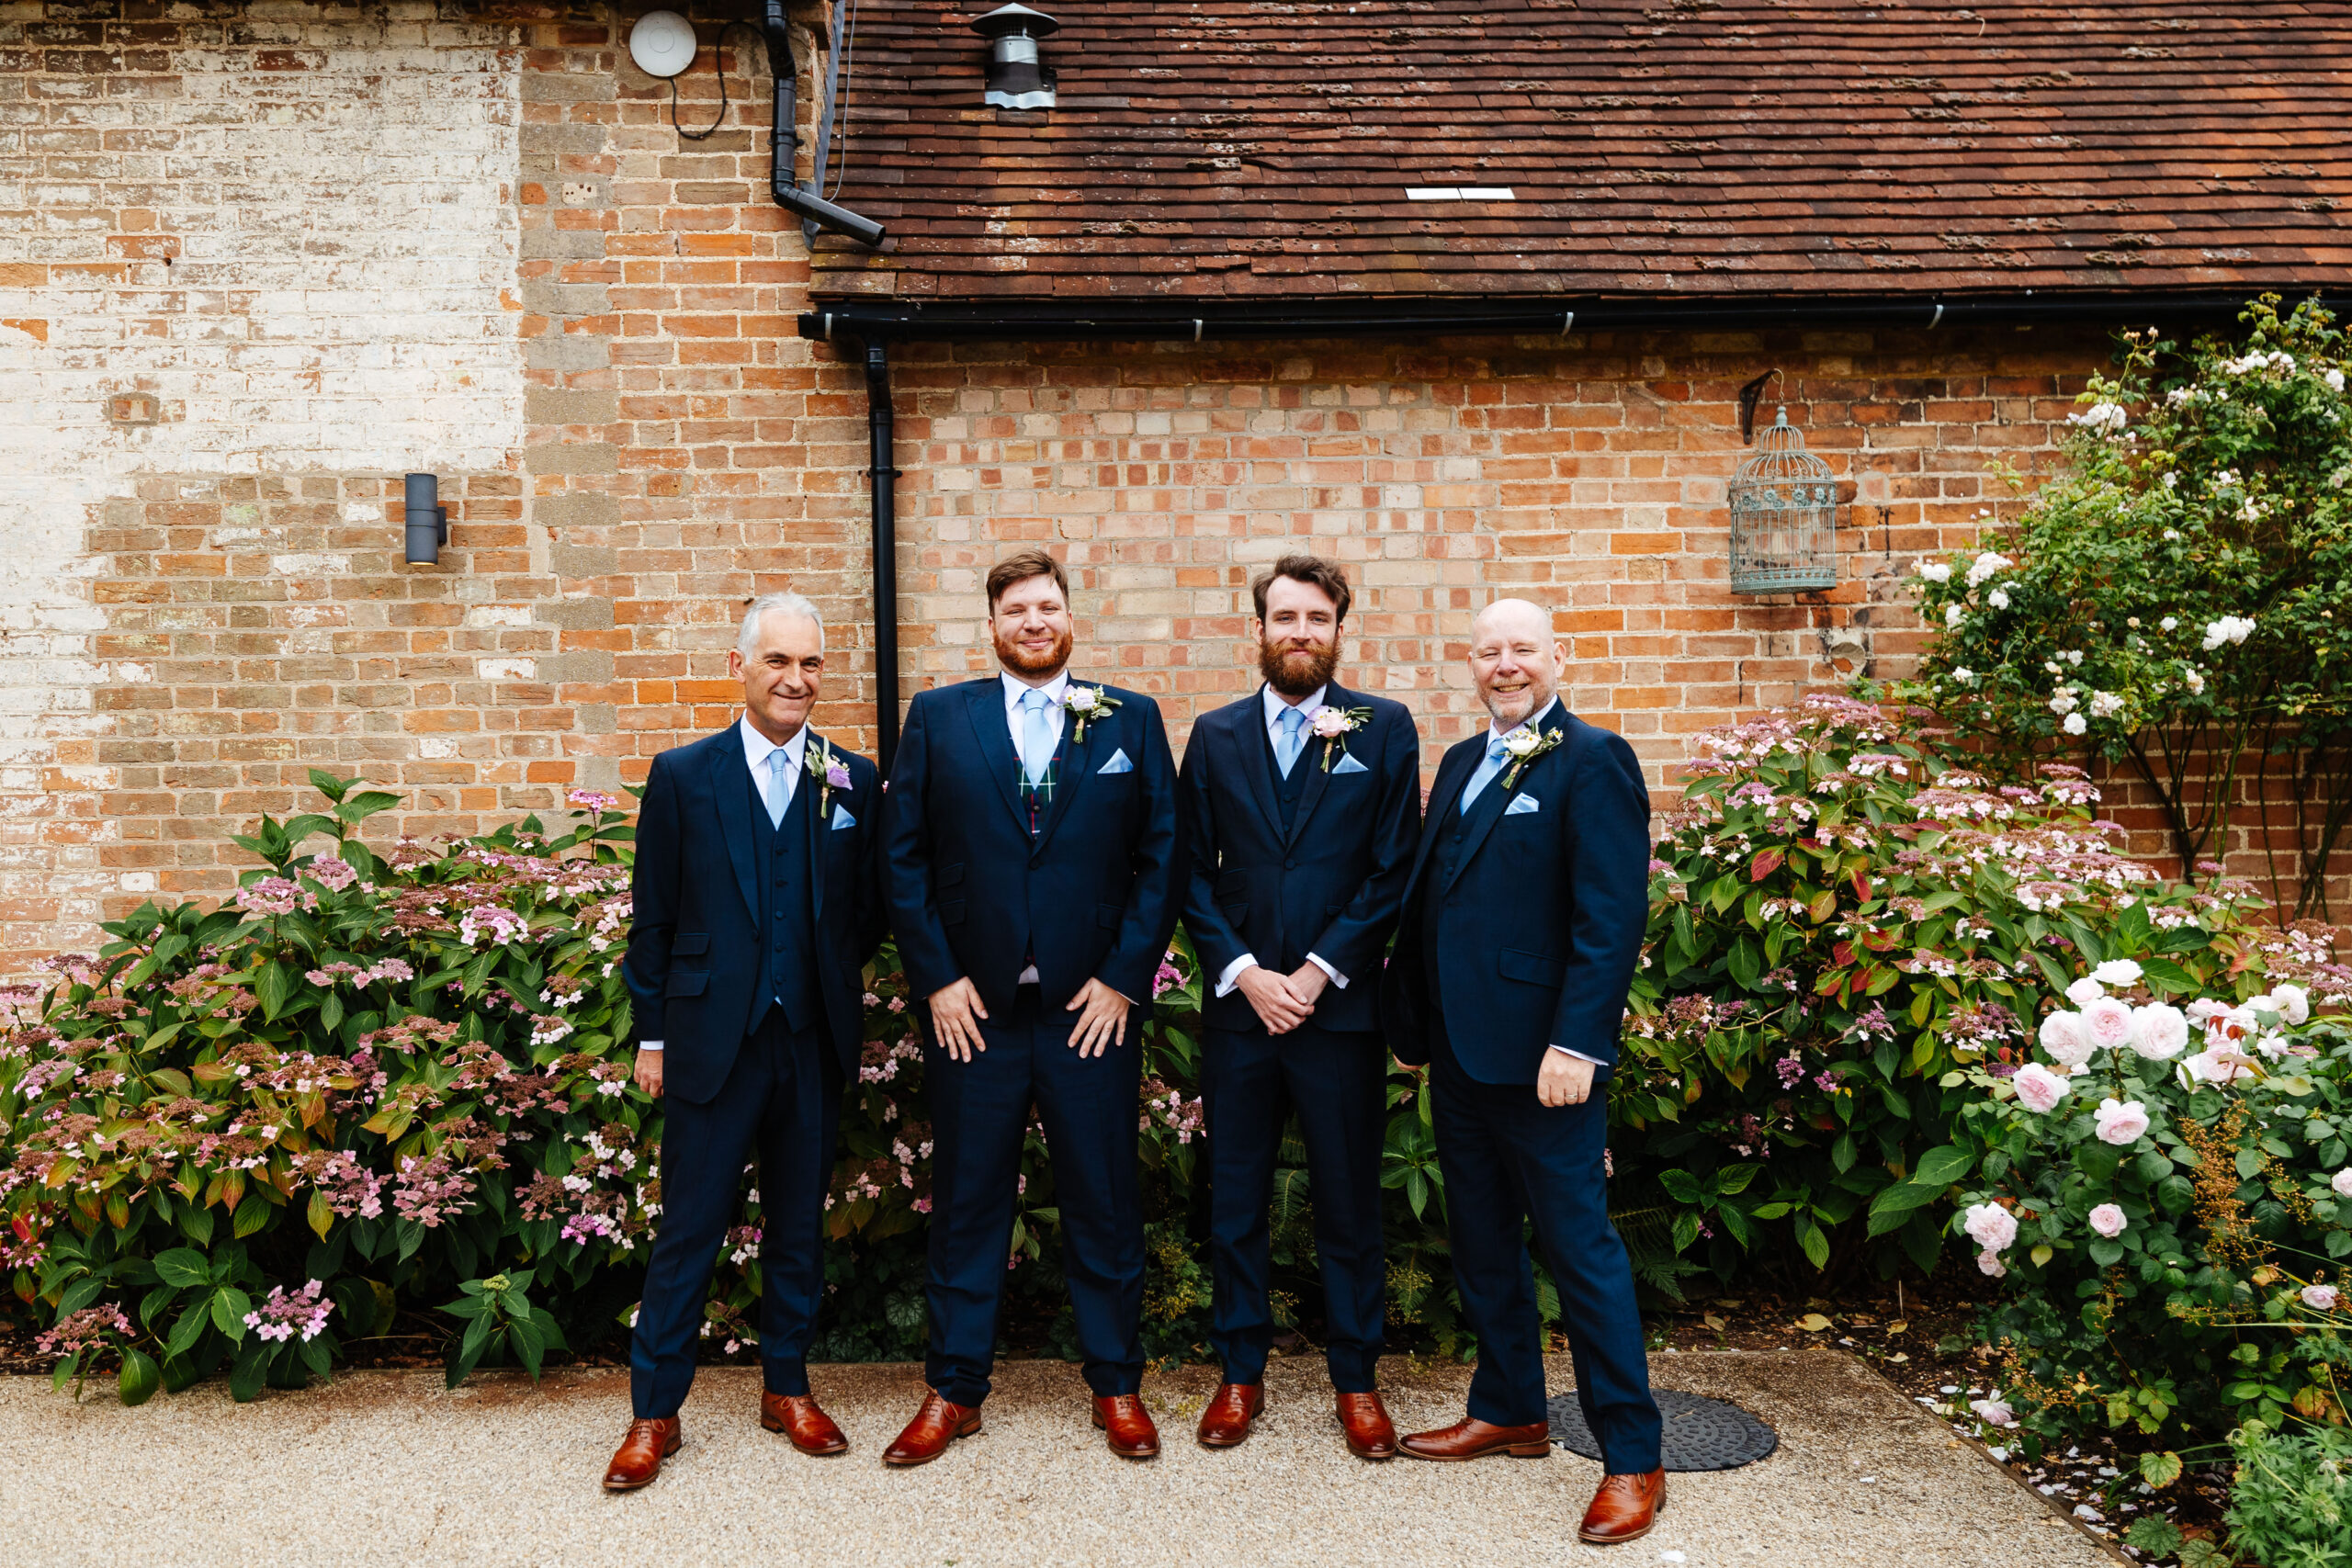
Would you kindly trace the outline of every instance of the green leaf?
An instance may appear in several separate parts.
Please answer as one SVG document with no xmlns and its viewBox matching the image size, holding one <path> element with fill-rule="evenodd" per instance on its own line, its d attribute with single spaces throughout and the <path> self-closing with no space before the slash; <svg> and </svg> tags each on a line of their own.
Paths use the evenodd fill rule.
<svg viewBox="0 0 2352 1568">
<path fill-rule="evenodd" d="M 217 1289 L 209 1300 L 212 1324 L 233 1341 L 243 1343 L 247 1329 L 243 1319 L 254 1310 L 249 1297 L 238 1288 L 224 1285 Z"/>
<path fill-rule="evenodd" d="M 1668 1169 L 1659 1173 L 1657 1179 L 1659 1186 L 1676 1201 L 1686 1204 L 1696 1204 L 1701 1201 L 1702 1191 L 1696 1179 L 1686 1171 L 1679 1169 Z"/>
<path fill-rule="evenodd" d="M 1756 988 L 1763 972 L 1759 948 L 1751 936 L 1743 934 L 1735 942 L 1728 957 L 1728 965 L 1733 978 L 1743 989 L 1751 991 Z"/>
<path fill-rule="evenodd" d="M 1820 1228 L 1808 1221 L 1800 1224 L 1798 1231 L 1799 1243 L 1807 1258 L 1818 1269 L 1825 1269 L 1829 1259 L 1830 1252 L 1829 1244 Z"/>
<path fill-rule="evenodd" d="M 265 1021 L 274 1021 L 296 989 L 296 977 L 292 969 L 282 962 L 273 962 L 264 966 L 255 980 L 255 994 L 262 1004 Z"/>
<path fill-rule="evenodd" d="M 239 1404 L 250 1402 L 258 1396 L 262 1389 L 267 1368 L 269 1343 L 256 1337 L 243 1348 L 233 1365 L 230 1380 L 230 1390 L 233 1400 Z"/>
<path fill-rule="evenodd" d="M 1762 1168 L 1760 1165 L 1747 1164 L 1727 1167 L 1718 1172 L 1715 1180 L 1715 1191 L 1721 1195 L 1730 1195 L 1744 1192 Z"/>
<path fill-rule="evenodd" d="M 332 802 L 341 802 L 351 785 L 360 781 L 356 779 L 348 781 L 342 780 L 322 770 L 313 767 L 308 773 L 309 783 Z"/>
<path fill-rule="evenodd" d="M 237 1208 L 232 1222 L 232 1235 L 241 1239 L 264 1228 L 269 1221 L 273 1206 L 257 1190 L 248 1193 Z"/>
<path fill-rule="evenodd" d="M 1948 1145 L 1930 1149 L 1921 1156 L 1911 1179 L 1914 1183 L 1938 1189 L 1950 1186 L 1967 1173 L 1974 1164 L 1974 1155 L 1956 1145 Z"/>
<path fill-rule="evenodd" d="M 166 1284 L 181 1289 L 209 1283 L 211 1278 L 209 1269 L 203 1255 L 190 1247 L 172 1247 L 155 1255 L 153 1263 L 158 1276 Z"/>
<path fill-rule="evenodd" d="M 2183 1462 L 2176 1452 L 2167 1450 L 2160 1453 L 2153 1450 L 2143 1452 L 2138 1457 L 2142 1479 L 2150 1486 L 2159 1489 L 2168 1485 L 2179 1477 L 2184 1468 Z"/>
<path fill-rule="evenodd" d="M 1869 1212 L 1872 1216 L 1887 1213 L 1903 1213 L 1939 1201 L 1944 1187 L 1911 1181 L 1893 1184 L 1881 1190 L 1871 1201 Z"/>
<path fill-rule="evenodd" d="M 126 1348 L 123 1352 L 119 1391 L 120 1402 L 127 1406 L 138 1406 L 151 1399 L 161 1385 L 161 1371 L 156 1362 L 144 1353 L 135 1348 Z"/>
</svg>

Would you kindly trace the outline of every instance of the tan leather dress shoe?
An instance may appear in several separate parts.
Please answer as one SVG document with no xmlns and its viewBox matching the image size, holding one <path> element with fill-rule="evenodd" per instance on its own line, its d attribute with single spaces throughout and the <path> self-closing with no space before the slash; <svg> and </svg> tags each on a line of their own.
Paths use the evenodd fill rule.
<svg viewBox="0 0 2352 1568">
<path fill-rule="evenodd" d="M 1093 1426 L 1105 1431 L 1110 1450 L 1120 1457 L 1139 1460 L 1158 1458 L 1159 1448 L 1156 1427 L 1138 1395 L 1098 1396 L 1093 1403 Z"/>
<path fill-rule="evenodd" d="M 885 1462 L 898 1467 L 923 1464 L 938 1457 L 954 1440 L 978 1433 L 983 1427 L 980 1409 L 958 1405 L 929 1391 L 916 1416 L 884 1452 Z"/>
<path fill-rule="evenodd" d="M 606 1490 L 616 1492 L 633 1491 L 644 1486 L 658 1477 L 663 1460 L 676 1453 L 683 1443 L 681 1419 L 673 1417 L 662 1419 L 643 1418 L 633 1420 L 621 1445 L 616 1451 L 602 1483 Z"/>
<path fill-rule="evenodd" d="M 1466 1461 L 1495 1453 L 1506 1453 L 1517 1457 L 1542 1457 L 1549 1453 L 1549 1427 L 1544 1424 L 1502 1427 L 1467 1417 L 1451 1427 L 1410 1435 L 1401 1439 L 1401 1452 L 1419 1459 L 1445 1461 Z"/>
<path fill-rule="evenodd" d="M 1348 1448 L 1357 1457 L 1370 1461 L 1385 1461 L 1394 1458 L 1397 1451 L 1397 1438 L 1392 1422 L 1377 1392 L 1337 1393 L 1335 1417 L 1343 1428 Z"/>
<path fill-rule="evenodd" d="M 829 1456 L 845 1451 L 849 1446 L 844 1435 L 811 1396 L 784 1395 L 763 1390 L 761 1404 L 761 1424 L 766 1431 L 784 1433 L 798 1451 L 813 1456 Z"/>
<path fill-rule="evenodd" d="M 1665 1471 L 1661 1468 L 1645 1474 L 1617 1473 L 1606 1474 L 1583 1518 L 1578 1534 L 1581 1540 L 1596 1544 L 1615 1544 L 1633 1540 L 1649 1532 L 1666 1500 Z"/>
<path fill-rule="evenodd" d="M 1222 1382 L 1202 1414 L 1196 1432 L 1197 1441 L 1205 1448 L 1222 1449 L 1238 1446 L 1249 1437 L 1254 1418 L 1262 1411 L 1264 1403 L 1262 1384 L 1244 1384 Z"/>
</svg>

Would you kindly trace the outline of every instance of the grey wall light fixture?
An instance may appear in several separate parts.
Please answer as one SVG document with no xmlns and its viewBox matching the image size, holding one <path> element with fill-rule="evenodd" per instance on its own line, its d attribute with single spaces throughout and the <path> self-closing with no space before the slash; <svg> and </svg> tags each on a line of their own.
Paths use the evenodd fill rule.
<svg viewBox="0 0 2352 1568">
<path fill-rule="evenodd" d="M 405 502 L 405 559 L 408 564 L 437 564 L 440 547 L 449 540 L 446 508 L 437 502 L 437 477 L 431 473 L 411 472 L 404 475 Z"/>
</svg>

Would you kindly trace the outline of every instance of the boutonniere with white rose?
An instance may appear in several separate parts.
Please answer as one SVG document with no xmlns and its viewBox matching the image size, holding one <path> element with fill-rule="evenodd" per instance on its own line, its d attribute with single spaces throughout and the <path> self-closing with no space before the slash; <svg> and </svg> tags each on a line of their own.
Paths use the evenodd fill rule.
<svg viewBox="0 0 2352 1568">
<path fill-rule="evenodd" d="M 831 751 L 822 739 L 812 733 L 803 753 L 804 770 L 819 784 L 818 816 L 820 821 L 829 818 L 831 794 L 833 790 L 847 791 L 852 788 L 851 774 L 839 754 Z"/>
<path fill-rule="evenodd" d="M 1113 709 L 1122 705 L 1119 699 L 1110 696 L 1102 687 L 1083 685 L 1073 682 L 1065 690 L 1064 705 L 1072 721 L 1072 743 L 1084 743 L 1086 725 L 1091 721 L 1107 719 Z"/>
<path fill-rule="evenodd" d="M 1562 743 L 1564 732 L 1556 728 L 1538 735 L 1532 727 L 1523 727 L 1504 737 L 1505 750 L 1512 760 L 1502 773 L 1500 782 L 1506 790 L 1511 788 L 1523 770 L 1535 760 Z"/>
<path fill-rule="evenodd" d="M 1347 755 L 1345 737 L 1362 729 L 1368 724 L 1374 711 L 1368 707 L 1342 709 L 1329 705 L 1317 709 L 1309 722 L 1310 732 L 1326 742 L 1320 765 L 1326 773 L 1331 770 L 1335 752 L 1341 756 Z"/>
</svg>

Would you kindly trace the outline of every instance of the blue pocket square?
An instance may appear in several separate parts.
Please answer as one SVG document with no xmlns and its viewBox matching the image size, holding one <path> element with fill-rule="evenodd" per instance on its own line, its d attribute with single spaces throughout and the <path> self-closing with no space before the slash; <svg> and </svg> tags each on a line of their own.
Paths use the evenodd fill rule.
<svg viewBox="0 0 2352 1568">
<path fill-rule="evenodd" d="M 1537 814 L 1541 808 L 1538 798 L 1529 795 L 1522 794 L 1513 798 L 1502 815 Z"/>
<path fill-rule="evenodd" d="M 855 824 L 855 818 L 839 803 L 835 802 L 831 825 L 831 829 L 836 830 L 853 828 Z"/>
<path fill-rule="evenodd" d="M 1113 755 L 1097 772 L 1102 774 L 1116 774 L 1135 772 L 1134 765 L 1123 749 L 1118 749 Z"/>
<path fill-rule="evenodd" d="M 1370 771 L 1365 764 L 1350 754 L 1343 753 L 1333 764 L 1330 771 L 1335 774 L 1364 773 Z"/>
</svg>

